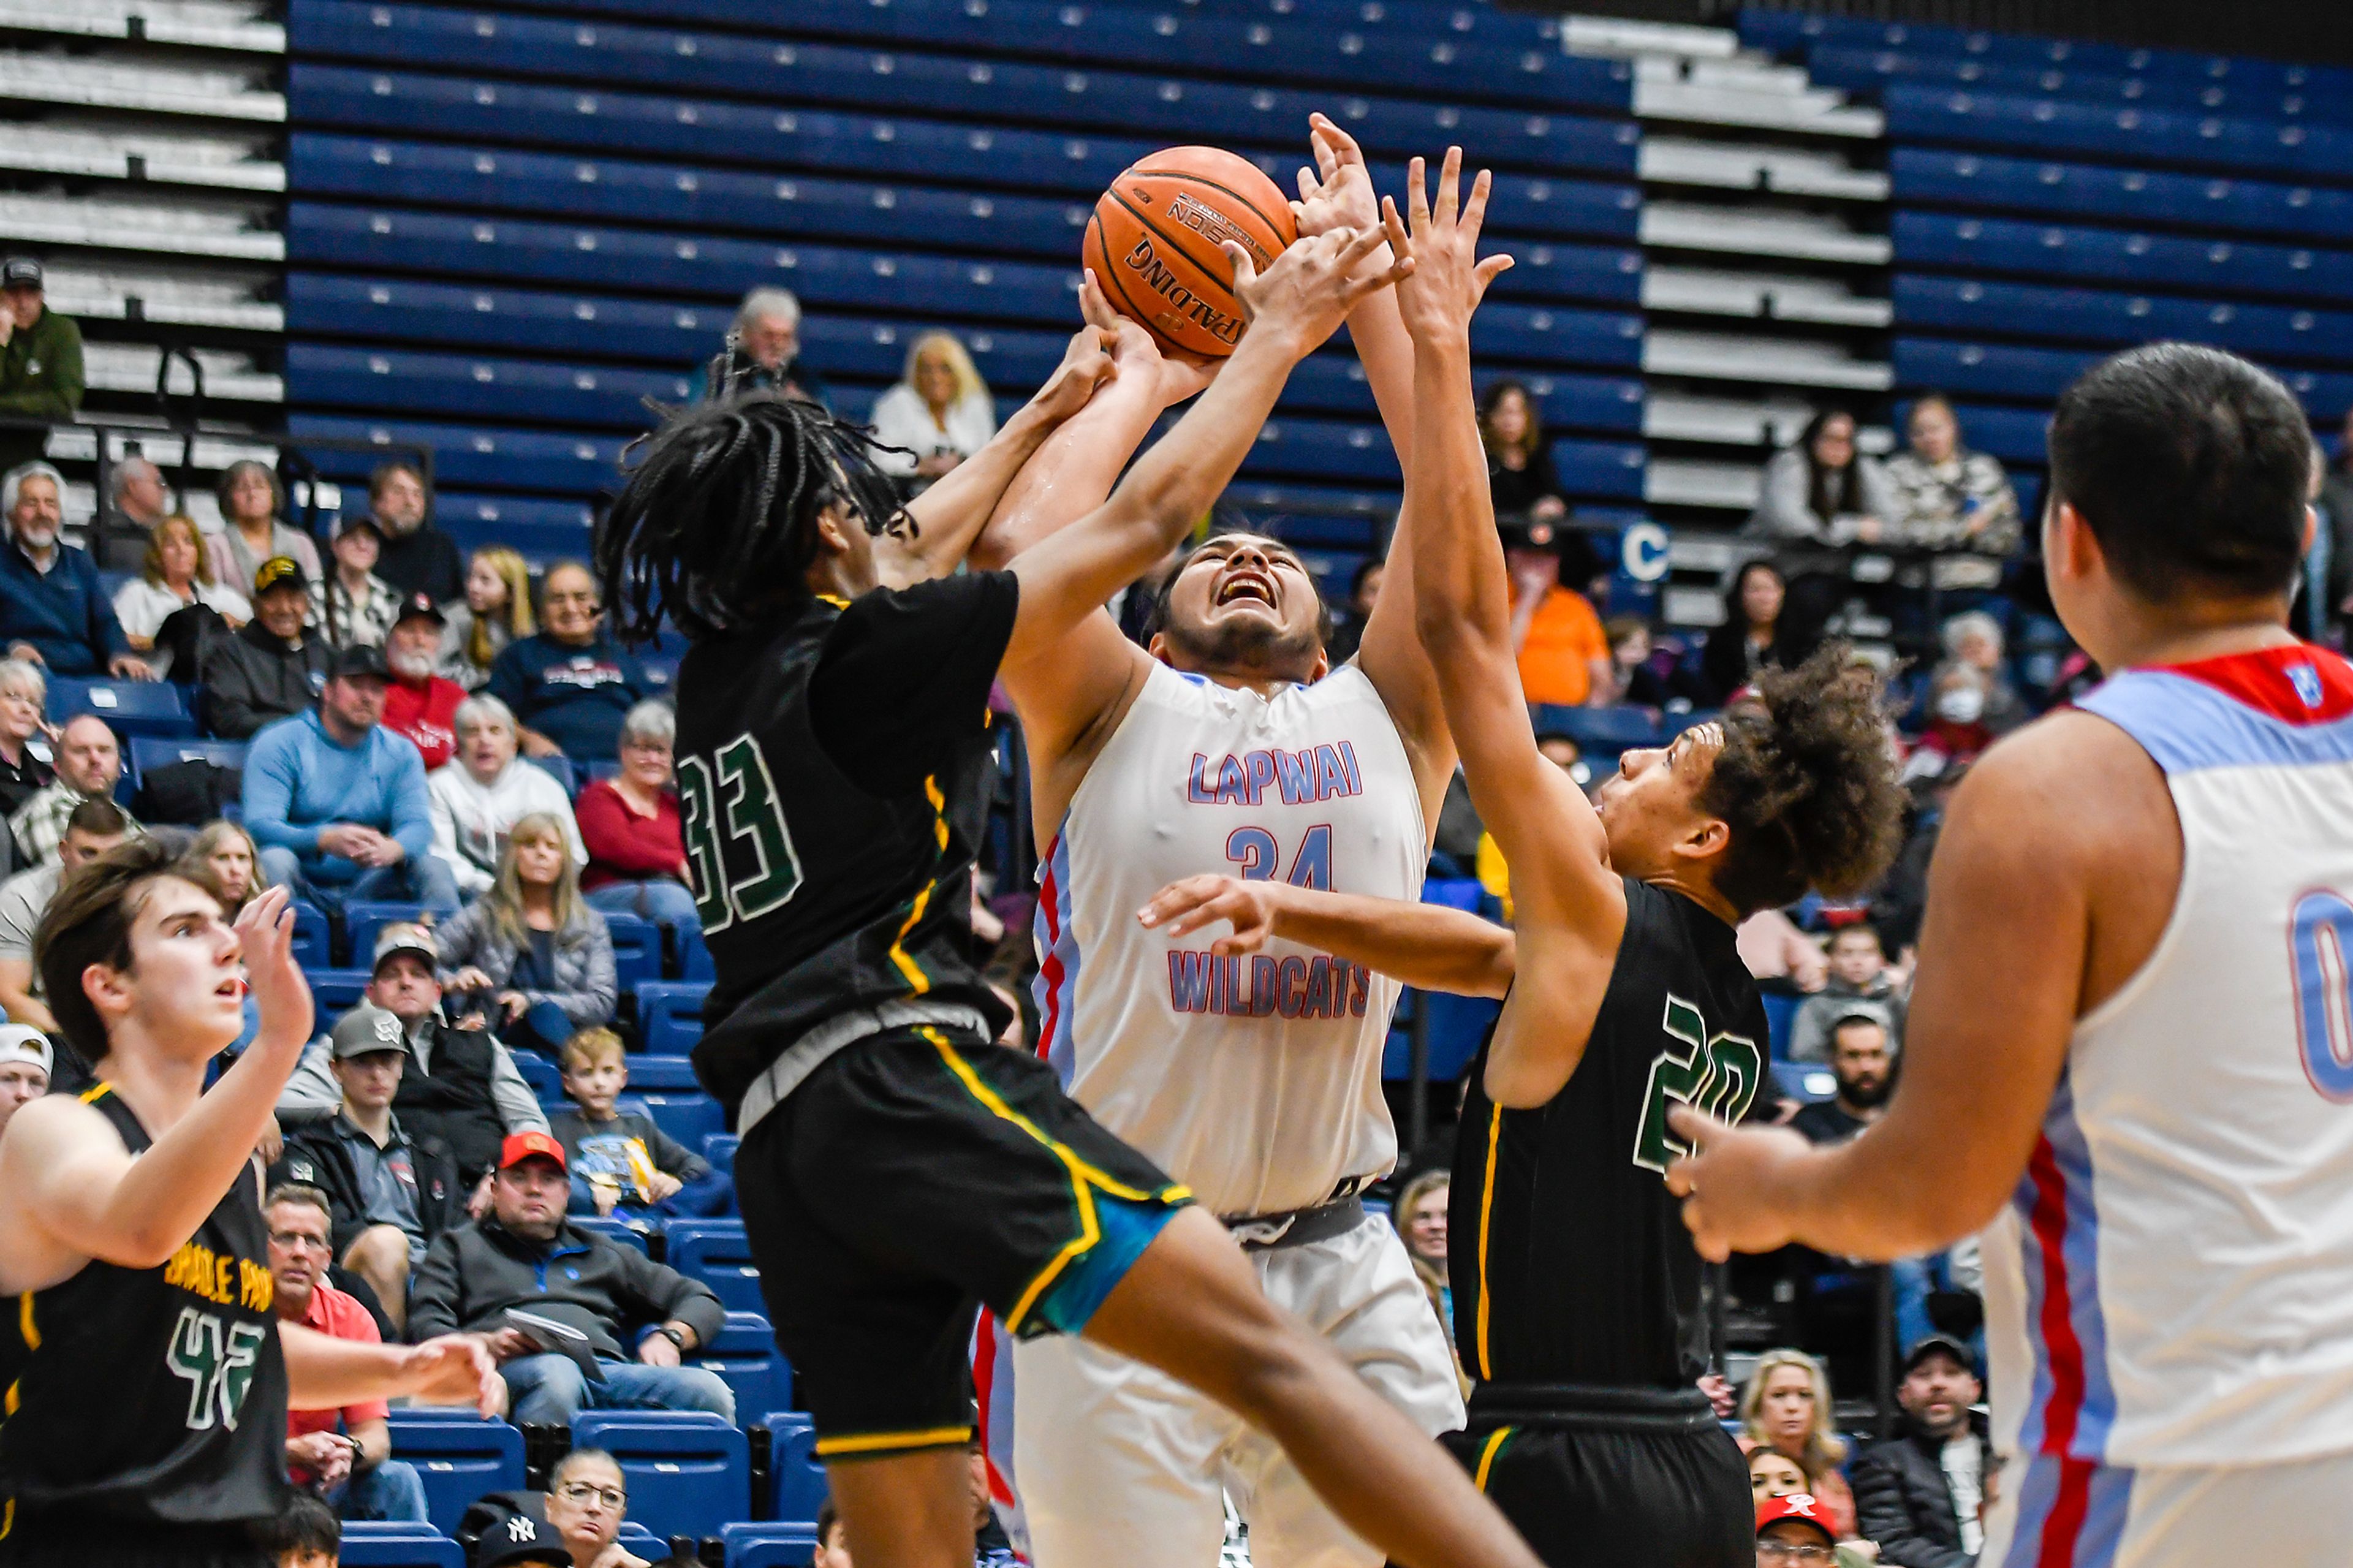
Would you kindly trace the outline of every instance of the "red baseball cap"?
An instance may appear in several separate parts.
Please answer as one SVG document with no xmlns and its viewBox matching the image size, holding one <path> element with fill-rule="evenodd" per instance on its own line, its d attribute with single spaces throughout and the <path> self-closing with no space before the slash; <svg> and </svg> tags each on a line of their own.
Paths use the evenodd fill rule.
<svg viewBox="0 0 2353 1568">
<path fill-rule="evenodd" d="M 1834 1548 L 1837 1543 L 1834 1532 L 1818 1510 L 1820 1506 L 1813 1495 L 1800 1492 L 1766 1500 L 1758 1504 L 1757 1513 L 1757 1531 L 1761 1536 L 1765 1530 L 1776 1523 L 1792 1521 L 1812 1527 L 1820 1532 L 1825 1544 Z"/>
<path fill-rule="evenodd" d="M 503 1171 L 513 1167 L 529 1158 L 543 1157 L 552 1161 L 560 1171 L 569 1171 L 562 1143 L 548 1133 L 537 1131 L 527 1131 L 507 1136 L 502 1142 L 498 1169 Z"/>
</svg>

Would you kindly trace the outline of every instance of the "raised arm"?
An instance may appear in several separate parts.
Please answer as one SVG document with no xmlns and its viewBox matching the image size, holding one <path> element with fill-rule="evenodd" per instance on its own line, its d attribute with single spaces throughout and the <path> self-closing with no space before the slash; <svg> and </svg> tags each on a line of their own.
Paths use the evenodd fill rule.
<svg viewBox="0 0 2353 1568">
<path fill-rule="evenodd" d="M 1210 950 L 1222 956 L 1255 952 L 1271 938 L 1281 938 L 1349 960 L 1421 989 L 1497 998 L 1506 995 L 1514 976 L 1516 943 L 1512 930 L 1461 910 L 1440 905 L 1334 893 L 1273 881 L 1202 874 L 1166 886 L 1138 915 L 1140 923 L 1177 939 L 1220 920 L 1232 923 L 1233 933 L 1213 940 Z"/>
<path fill-rule="evenodd" d="M 379 1399 L 411 1398 L 427 1405 L 472 1405 L 484 1418 L 494 1418 L 505 1413 L 507 1390 L 491 1356 L 480 1335 L 447 1334 L 412 1346 L 340 1339 L 293 1323 L 278 1325 L 288 1377 L 288 1405 L 292 1411 L 332 1409 Z"/>
</svg>

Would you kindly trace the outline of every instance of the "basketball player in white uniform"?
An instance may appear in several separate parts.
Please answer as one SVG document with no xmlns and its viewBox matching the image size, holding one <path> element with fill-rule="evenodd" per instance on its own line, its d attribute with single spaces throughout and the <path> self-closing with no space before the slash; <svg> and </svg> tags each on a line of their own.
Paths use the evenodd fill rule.
<svg viewBox="0 0 2353 1568">
<path fill-rule="evenodd" d="M 1886 1259 L 1934 1250 L 1991 1223 L 1985 1247 L 1995 1448 L 2007 1457 L 1980 1560 L 1990 1568 L 2317 1568 L 2353 1554 L 2353 666 L 2293 637 L 2284 625 L 2310 530 L 2306 416 L 2277 381 L 2231 355 L 2168 343 L 2105 361 L 2066 393 L 2054 417 L 2044 554 L 2052 599 L 2070 632 L 2113 678 L 2074 710 L 2052 714 L 1992 750 L 1959 791 L 1938 845 L 1900 1088 L 1883 1119 L 1849 1146 L 1810 1152 L 1792 1136 L 1678 1120 L 1702 1151 L 1671 1173 L 1704 1252 L 1760 1251 L 1796 1240 L 1831 1253 Z"/>
<path fill-rule="evenodd" d="M 1331 672 L 1322 648 L 1327 621 L 1312 579 L 1293 552 L 1267 537 L 1228 534 L 1198 548 L 1165 585 L 1151 654 L 1124 640 L 1108 613 L 1092 617 L 1049 657 L 1003 670 L 1029 743 L 1044 860 L 1039 910 L 1041 1047 L 1092 1116 L 1185 1184 L 1250 1247 L 1269 1296 L 1325 1334 L 1378 1391 L 1433 1435 L 1461 1426 L 1464 1411 L 1447 1342 L 1393 1229 L 1364 1211 L 1356 1194 L 1392 1168 L 1398 1145 L 1380 1088 L 1380 1063 L 1398 984 L 1358 965 L 1285 942 L 1238 960 L 1143 928 L 1136 915 L 1167 880 L 1208 870 L 1406 900 L 1419 899 L 1430 827 L 1455 762 L 1432 675 L 1414 637 L 1407 539 L 1400 533 L 1357 659 Z M 1015 1347 L 1013 1471 L 1031 1546 L 1042 1568 L 1207 1568 L 1218 1559 L 1227 1493 L 1250 1523 L 1253 1558 L 1265 1568 L 1372 1568 L 1383 1560 L 1316 1500 L 1276 1447 L 1222 1408 L 1149 1368 L 1102 1350 L 1038 1338 Z M 1113 384 L 1055 437 L 1009 493 L 982 547 L 1013 552 L 1095 505 L 1157 411 Z M 1408 450 L 1412 350 L 1387 289 L 1352 312 L 1349 326 L 1393 439 Z M 1302 234 L 1377 221 L 1369 181 L 1355 145 L 1320 116 L 1314 129 L 1322 181 L 1303 180 Z"/>
</svg>

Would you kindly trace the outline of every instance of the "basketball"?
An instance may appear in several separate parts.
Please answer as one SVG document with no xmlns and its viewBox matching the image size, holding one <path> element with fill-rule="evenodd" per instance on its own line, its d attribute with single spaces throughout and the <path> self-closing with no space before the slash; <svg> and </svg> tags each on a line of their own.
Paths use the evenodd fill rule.
<svg viewBox="0 0 2353 1568">
<path fill-rule="evenodd" d="M 1231 290 L 1233 266 L 1219 247 L 1228 239 L 1244 246 L 1261 272 L 1297 237 L 1293 215 L 1280 188 L 1255 165 L 1237 155 L 1208 146 L 1182 146 L 1158 152 L 1125 170 L 1099 200 L 1085 234 L 1083 256 L 1114 308 L 1149 329 L 1163 345 L 1213 358 L 1229 354 L 1243 331 L 1240 308 Z"/>
</svg>

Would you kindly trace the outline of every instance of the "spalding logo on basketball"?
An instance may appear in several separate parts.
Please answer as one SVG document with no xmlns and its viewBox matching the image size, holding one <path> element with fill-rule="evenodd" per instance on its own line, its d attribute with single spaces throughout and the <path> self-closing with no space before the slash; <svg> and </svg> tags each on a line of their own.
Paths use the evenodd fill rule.
<svg viewBox="0 0 2353 1568">
<path fill-rule="evenodd" d="M 1243 247 L 1261 272 L 1297 237 L 1290 205 L 1271 180 L 1244 158 L 1212 147 L 1170 148 L 1144 159 L 1120 175 L 1098 203 L 1086 231 L 1082 254 L 1115 309 L 1148 328 L 1163 345 L 1213 358 L 1230 353 L 1245 325 L 1231 287 L 1233 267 L 1219 247 L 1229 240 Z"/>
</svg>

